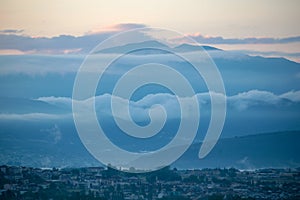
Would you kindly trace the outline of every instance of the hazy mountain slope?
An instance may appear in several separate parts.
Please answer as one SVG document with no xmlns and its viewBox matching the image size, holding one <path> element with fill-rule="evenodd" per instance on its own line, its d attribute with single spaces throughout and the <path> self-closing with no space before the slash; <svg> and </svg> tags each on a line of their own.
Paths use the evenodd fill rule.
<svg viewBox="0 0 300 200">
<path fill-rule="evenodd" d="M 298 144 L 300 140 L 300 131 L 290 131 L 288 132 L 280 132 L 239 137 L 223 139 L 220 140 L 210 154 L 204 159 L 198 159 L 198 152 L 200 147 L 200 143 L 193 144 L 185 154 L 177 161 L 172 165 L 181 168 L 199 168 L 234 167 L 244 169 L 251 169 L 267 167 L 300 167 L 300 147 Z M 73 131 L 73 128 L 61 128 L 59 141 L 55 139 L 55 127 L 43 130 L 35 134 L 31 134 L 41 127 L 33 127 L 27 132 L 21 133 L 16 137 L 4 137 L 1 133 L 0 144 L 1 157 L 0 164 L 22 165 L 40 167 L 55 167 L 71 166 L 75 167 L 90 166 L 96 166 L 101 164 L 91 156 L 83 146 L 78 137 Z"/>
<path fill-rule="evenodd" d="M 300 148 L 299 144 L 300 138 L 300 131 L 288 131 L 286 132 L 280 132 L 239 137 L 225 139 L 221 139 L 209 155 L 205 158 L 200 160 L 197 156 L 201 144 L 195 144 L 188 150 L 184 156 L 177 161 L 174 165 L 180 168 L 195 168 L 218 167 L 234 167 L 242 169 L 251 169 L 269 167 L 300 167 Z"/>
</svg>

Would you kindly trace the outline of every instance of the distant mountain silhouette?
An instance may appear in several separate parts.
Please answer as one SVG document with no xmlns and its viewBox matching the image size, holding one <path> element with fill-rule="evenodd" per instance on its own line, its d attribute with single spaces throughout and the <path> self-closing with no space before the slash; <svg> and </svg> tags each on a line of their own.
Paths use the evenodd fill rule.
<svg viewBox="0 0 300 200">
<path fill-rule="evenodd" d="M 182 44 L 174 48 L 176 52 L 184 52 L 199 51 L 203 50 L 203 49 L 207 51 L 216 50 L 221 51 L 223 50 L 210 46 L 199 46 L 187 44 Z"/>
<path fill-rule="evenodd" d="M 0 97 L 0 108 L 1 112 L 0 113 L 9 114 L 11 113 L 16 114 L 37 113 L 42 113 L 55 114 L 64 113 L 68 111 L 67 107 L 62 106 L 58 106 L 52 105 L 43 101 L 30 99 L 23 98 L 9 97 Z"/>
<path fill-rule="evenodd" d="M 202 160 L 197 157 L 201 144 L 193 144 L 191 147 L 174 165 L 180 168 L 214 168 L 233 167 L 241 169 L 271 168 L 300 167 L 300 148 L 299 144 L 300 138 L 300 131 L 286 131 L 284 132 L 278 132 L 245 136 L 223 139 L 220 140 L 210 154 Z"/>
<path fill-rule="evenodd" d="M 208 51 L 215 50 L 221 50 L 219 49 L 214 47 L 208 46 L 199 46 L 187 44 L 182 44 L 174 48 L 171 48 L 164 44 L 157 41 L 152 40 L 146 41 L 138 43 L 132 43 L 120 46 L 117 46 L 100 50 L 95 53 L 128 53 L 134 49 L 138 50 L 131 53 L 136 54 L 163 54 L 175 52 L 187 52 L 198 51 L 202 51 L 203 49 Z"/>
<path fill-rule="evenodd" d="M 278 132 L 221 139 L 209 155 L 203 159 L 198 158 L 199 149 L 201 144 L 197 143 L 192 145 L 184 155 L 172 165 L 181 169 L 204 168 L 214 168 L 233 167 L 241 169 L 253 169 L 269 167 L 300 167 L 300 148 L 299 144 L 300 138 L 300 131 L 287 131 L 285 132 Z M 1 154 L 0 164 L 19 165 L 38 167 L 76 167 L 97 166 L 102 165 L 91 156 L 83 146 L 76 133 L 72 127 L 61 131 L 61 139 L 54 143 L 53 136 L 48 130 L 38 132 L 34 130 L 40 127 L 31 127 L 31 130 L 27 129 L 21 133 L 21 129 L 17 136 L 8 132 L 9 136 L 2 135 L 0 148 Z M 14 129 L 18 129 L 16 126 Z"/>
</svg>

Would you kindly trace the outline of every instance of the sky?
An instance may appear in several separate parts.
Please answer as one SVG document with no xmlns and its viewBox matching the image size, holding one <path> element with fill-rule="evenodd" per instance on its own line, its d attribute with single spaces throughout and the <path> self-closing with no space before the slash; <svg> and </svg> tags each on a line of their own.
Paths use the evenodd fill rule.
<svg viewBox="0 0 300 200">
<path fill-rule="evenodd" d="M 29 0 L 25 1 L 11 0 L 1 0 L 0 5 L 0 34 L 14 34 L 33 37 L 48 37 L 50 38 L 61 35 L 69 35 L 78 37 L 98 32 L 107 32 L 116 31 L 116 25 L 121 24 L 133 24 L 173 29 L 191 36 L 202 36 L 206 38 L 215 37 L 221 37 L 225 39 L 262 38 L 287 38 L 300 36 L 300 27 L 297 23 L 300 18 L 299 6 L 300 8 L 300 1 L 296 0 L 248 0 L 229 0 L 225 1 L 219 0 L 187 0 L 183 1 L 165 0 L 153 0 L 149 1 L 133 0 L 123 1 L 119 0 L 102 1 L 104 0 L 87 0 L 83 1 L 61 0 L 46 1 L 42 0 Z M 247 50 L 254 54 L 261 50 L 269 52 L 268 55 L 281 54 L 277 51 L 290 55 L 283 55 L 300 62 L 299 56 L 294 56 L 299 52 L 300 43 L 298 39 L 297 42 L 287 42 L 289 45 L 279 45 L 254 43 L 256 45 L 218 44 L 211 43 L 215 46 L 224 48 L 230 50 Z M 0 53 L 4 54 L 6 51 L 1 48 Z M 10 52 L 18 52 L 10 48 Z M 123 30 L 120 26 L 118 30 Z"/>
<path fill-rule="evenodd" d="M 188 0 L 182 1 L 166 0 L 162 1 L 158 0 L 147 1 L 135 0 L 122 1 L 112 0 L 108 1 L 98 0 L 74 1 L 70 0 L 59 0 L 47 1 L 29 0 L 25 1 L 11 0 L 1 0 L 0 6 L 1 20 L 1 29 L 24 29 L 27 34 L 35 36 L 53 36 L 62 34 L 73 35 L 81 35 L 92 30 L 102 29 L 113 24 L 126 23 L 140 23 L 149 25 L 169 28 L 188 33 L 192 33 L 199 32 L 204 35 L 220 35 L 224 37 L 286 37 L 300 35 L 300 28 L 297 21 L 300 17 L 299 6 L 300 4 L 298 0 L 253 0 L 249 1 L 243 0 L 230 0 L 226 1 L 216 0 Z"/>
</svg>

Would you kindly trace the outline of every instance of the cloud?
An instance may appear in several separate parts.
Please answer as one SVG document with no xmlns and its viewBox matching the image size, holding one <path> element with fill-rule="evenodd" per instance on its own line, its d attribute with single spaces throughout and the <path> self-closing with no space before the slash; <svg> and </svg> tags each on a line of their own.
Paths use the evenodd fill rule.
<svg viewBox="0 0 300 200">
<path fill-rule="evenodd" d="M 295 104 L 300 103 L 300 91 L 291 91 L 281 94 L 273 94 L 275 93 L 269 91 L 255 90 L 248 90 L 250 91 L 243 92 L 230 96 L 226 96 L 227 101 L 227 105 L 231 108 L 241 111 L 242 110 L 246 110 L 252 107 L 257 106 L 287 106 Z M 207 104 L 210 102 L 210 98 L 209 93 L 198 93 L 197 96 L 198 100 L 202 105 Z M 210 95 L 223 95 L 221 94 L 214 94 L 214 93 Z"/>
<path fill-rule="evenodd" d="M 0 30 L 0 33 L 9 34 L 16 34 L 24 32 L 23 28 L 22 30 L 14 29 L 3 29 L 5 30 Z"/>
<path fill-rule="evenodd" d="M 79 53 L 87 53 L 93 49 L 97 45 L 104 40 L 120 31 L 124 31 L 129 30 L 135 28 L 142 28 L 147 26 L 143 24 L 139 24 L 130 23 L 126 24 L 118 24 L 106 29 L 102 29 L 99 31 L 93 31 L 89 32 L 85 35 L 81 36 L 63 35 L 48 38 L 46 37 L 34 37 L 23 35 L 17 35 L 17 33 L 20 33 L 20 30 L 6 30 L 0 31 L 0 50 L 17 50 L 28 53 L 37 53 L 56 54 Z"/>
<path fill-rule="evenodd" d="M 300 91 L 291 91 L 281 94 L 277 95 L 271 92 L 267 91 L 253 90 L 249 90 L 251 91 L 239 93 L 235 95 L 227 97 L 228 104 L 239 110 L 245 110 L 253 106 L 277 105 L 288 105 L 294 103 L 300 103 Z"/>
<path fill-rule="evenodd" d="M 244 38 L 224 38 L 220 36 L 215 36 L 217 37 L 211 36 L 204 36 L 200 34 L 188 34 L 187 36 L 192 38 L 198 42 L 202 44 L 282 44 L 289 43 L 300 42 L 300 36 L 289 37 L 281 38 L 273 38 L 269 37 L 259 38 L 254 37 Z M 177 39 L 180 40 L 180 38 Z"/>
<path fill-rule="evenodd" d="M 46 120 L 44 121 L 51 120 L 60 120 L 69 118 L 72 116 L 69 114 L 55 114 L 39 113 L 35 113 L 17 114 L 7 114 L 1 113 L 0 116 L 0 120 L 10 120 L 27 121 L 39 121 Z"/>
<path fill-rule="evenodd" d="M 282 99 L 271 92 L 266 91 L 252 90 L 251 91 L 239 93 L 238 94 L 233 96 L 227 97 L 228 100 L 232 106 L 239 110 L 244 110 L 248 108 L 249 107 L 257 105 L 275 105 L 279 103 Z"/>
<path fill-rule="evenodd" d="M 144 28 L 148 26 L 144 24 L 128 23 L 120 23 L 122 24 L 118 24 L 114 26 L 117 30 L 122 30 L 120 31 L 124 30 L 127 30 L 139 28 Z"/>
<path fill-rule="evenodd" d="M 115 34 L 120 32 L 138 28 L 144 28 L 149 26 L 144 24 L 132 23 L 122 23 L 87 32 L 86 34 L 81 36 L 61 35 L 54 37 L 33 37 L 22 34 L 24 30 L 20 30 L 10 29 L 0 30 L 0 53 L 3 54 L 65 54 L 86 54 L 92 50 L 96 45 Z M 287 44 L 300 42 L 300 36 L 280 38 L 270 38 L 272 37 L 258 38 L 253 37 L 245 38 L 224 38 L 220 36 L 204 36 L 198 33 L 194 34 L 187 34 L 187 36 L 192 38 L 201 44 L 216 45 L 229 45 L 240 44 L 244 45 L 249 44 Z M 184 38 L 174 38 L 174 41 L 182 43 L 188 42 L 190 41 L 184 41 Z M 138 37 L 148 37 L 150 41 L 152 36 L 147 36 L 143 33 L 136 33 Z M 298 54 L 294 54 L 289 57 L 299 57 Z M 278 55 L 281 56 L 290 56 L 288 55 Z"/>
<path fill-rule="evenodd" d="M 300 102 L 300 91 L 290 91 L 286 93 L 285 93 L 279 96 L 282 98 L 288 99 L 294 102 Z"/>
<path fill-rule="evenodd" d="M 259 104 L 275 105 L 287 100 L 291 102 L 300 103 L 300 91 L 291 91 L 281 94 L 277 95 L 273 93 L 268 91 L 254 90 L 249 91 L 240 93 L 230 96 L 225 97 L 230 105 L 235 105 L 237 108 L 241 106 L 237 104 L 245 104 L 245 108 L 251 106 Z M 149 94 L 137 101 L 129 101 L 130 106 L 137 108 L 147 109 L 151 107 L 152 105 L 157 104 L 172 108 L 177 104 L 177 96 L 167 93 L 159 93 L 155 94 Z M 51 104 L 58 105 L 66 105 L 71 106 L 72 102 L 72 98 L 62 97 L 41 97 L 35 100 L 43 101 Z M 119 103 L 123 104 L 128 101 L 119 97 L 114 97 L 110 94 L 104 94 L 95 97 L 95 101 L 99 108 L 104 107 L 108 104 L 110 104 L 111 98 L 116 98 Z M 203 93 L 197 93 L 196 96 L 200 104 L 208 104 L 210 101 L 210 95 L 222 95 L 217 93 L 210 93 L 207 92 Z M 88 99 L 81 102 L 87 104 L 92 103 L 92 99 Z"/>
<path fill-rule="evenodd" d="M 245 50 L 236 50 L 236 52 L 244 53 L 250 55 L 255 55 L 257 54 L 267 56 L 278 56 L 276 57 L 280 56 L 293 57 L 300 57 L 300 52 L 295 52 L 291 53 L 287 52 L 271 51 L 261 51 Z M 233 49 L 231 52 L 235 52 Z"/>
<path fill-rule="evenodd" d="M 144 24 L 130 23 L 120 23 L 122 24 L 117 24 L 110 26 L 105 27 L 98 30 L 94 30 L 87 32 L 87 35 L 96 34 L 106 32 L 116 32 L 127 31 L 132 29 L 143 28 L 147 27 L 148 26 Z"/>
<path fill-rule="evenodd" d="M 136 101 L 124 99 L 110 94 L 105 94 L 84 100 L 80 101 L 73 100 L 80 104 L 84 110 L 90 108 L 90 106 L 95 100 L 95 108 L 98 114 L 105 116 L 112 116 L 110 108 L 112 97 L 114 99 L 118 108 L 115 117 L 126 120 L 127 118 L 127 111 L 125 105 L 129 103 L 130 114 L 135 121 L 149 121 L 149 109 L 154 105 L 160 105 L 166 109 L 169 119 L 175 119 L 180 117 L 180 109 L 176 95 L 165 93 L 158 93 L 156 94 L 151 94 L 147 95 L 141 99 Z M 300 102 L 300 91 L 291 91 L 277 95 L 269 91 L 252 90 L 240 93 L 226 97 L 229 109 L 234 109 L 240 111 L 249 109 L 254 106 L 289 106 L 298 105 Z M 72 99 L 67 97 L 55 97 L 52 96 L 48 97 L 41 97 L 36 100 L 45 102 L 65 109 L 65 113 L 60 114 L 38 113 L 12 114 L 0 113 L 0 120 L 15 120 L 30 121 L 53 120 L 61 120 L 72 119 Z M 200 110 L 205 109 L 210 109 L 210 95 L 221 95 L 223 94 L 211 93 L 206 92 L 204 93 L 197 93 L 196 96 L 199 102 Z M 187 97 L 180 99 L 188 103 L 192 100 L 191 97 Z"/>
<path fill-rule="evenodd" d="M 110 103 L 112 98 L 115 98 L 116 106 L 120 108 L 116 114 L 118 118 L 126 119 L 126 116 L 123 114 L 128 111 L 125 109 L 125 105 L 129 102 L 129 105 L 132 116 L 139 121 L 144 121 L 142 120 L 148 119 L 148 112 L 151 107 L 156 104 L 163 106 L 167 110 L 170 115 L 169 117 L 174 118 L 178 117 L 179 109 L 179 105 L 177 101 L 177 96 L 172 94 L 164 93 L 158 93 L 156 94 L 151 94 L 147 95 L 143 98 L 137 101 L 129 101 L 128 100 L 113 96 L 110 94 L 106 94 L 95 97 L 96 110 L 103 114 L 110 114 Z M 250 91 L 239 93 L 235 95 L 229 96 L 226 97 L 227 101 L 227 105 L 237 110 L 245 110 L 253 106 L 280 105 L 287 103 L 286 105 L 294 103 L 300 103 L 300 91 L 291 91 L 278 95 L 268 91 L 250 90 Z M 68 105 L 70 108 L 72 103 L 72 98 L 60 97 L 41 97 L 36 100 L 44 101 L 51 104 L 58 105 Z M 205 106 L 210 104 L 210 95 L 221 95 L 223 94 L 211 93 L 205 92 L 207 93 L 200 93 L 196 94 L 196 98 L 197 98 L 201 108 L 209 108 Z M 80 102 L 85 110 L 93 101 L 92 99 L 88 99 Z M 183 100 L 189 101 L 192 99 L 187 97 Z"/>
<path fill-rule="evenodd" d="M 47 103 L 61 106 L 66 106 L 70 108 L 71 108 L 72 100 L 71 98 L 65 97 L 57 97 L 52 96 L 48 97 L 40 97 L 36 99 L 35 100 L 47 102 Z"/>
<path fill-rule="evenodd" d="M 61 54 L 71 52 L 87 52 L 91 50 L 94 46 L 105 39 L 112 34 L 106 33 L 100 33 L 102 34 L 90 35 L 82 36 L 78 37 L 67 35 L 61 35 L 57 37 L 47 38 L 43 37 L 35 38 L 28 36 L 18 35 L 12 34 L 6 35 L 8 34 L 0 34 L 0 49 L 12 49 L 30 53 L 38 53 L 57 54 Z"/>
</svg>

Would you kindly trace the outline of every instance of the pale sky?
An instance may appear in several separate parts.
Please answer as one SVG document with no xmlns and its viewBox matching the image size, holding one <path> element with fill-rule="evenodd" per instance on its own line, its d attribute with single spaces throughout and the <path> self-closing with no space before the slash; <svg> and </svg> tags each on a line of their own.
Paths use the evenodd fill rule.
<svg viewBox="0 0 300 200">
<path fill-rule="evenodd" d="M 97 30 L 101 30 L 114 24 L 125 23 L 141 23 L 150 26 L 172 29 L 185 33 L 201 33 L 202 35 L 221 36 L 226 38 L 235 37 L 286 37 L 300 35 L 300 28 L 299 24 L 300 14 L 300 1 L 296 0 L 190 0 L 151 0 L 147 1 L 141 0 L 109 0 L 105 1 L 101 0 L 86 0 L 82 1 L 66 0 L 28 0 L 24 1 L 16 0 L 0 0 L 0 30 L 9 29 L 24 29 L 24 34 L 35 36 L 54 36 L 63 34 L 74 35 L 82 35 L 90 31 Z"/>
</svg>

